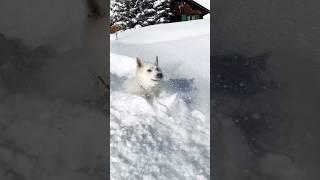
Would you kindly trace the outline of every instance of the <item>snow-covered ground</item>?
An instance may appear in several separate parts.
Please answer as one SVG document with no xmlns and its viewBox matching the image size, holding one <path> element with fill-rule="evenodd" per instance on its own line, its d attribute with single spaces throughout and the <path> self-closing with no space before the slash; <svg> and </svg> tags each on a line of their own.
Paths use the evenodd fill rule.
<svg viewBox="0 0 320 180">
<path fill-rule="evenodd" d="M 210 81 L 210 19 L 157 25 L 120 32 L 118 32 L 118 40 L 111 34 L 111 60 L 110 65 L 111 77 L 110 105 L 111 163 L 111 178 L 115 180 L 126 179 L 199 179 L 209 179 L 210 161 Z M 154 62 L 155 56 L 159 56 L 159 63 L 164 73 L 164 93 L 156 100 L 150 103 L 142 97 L 124 92 L 121 85 L 126 79 L 134 76 L 136 65 L 135 57 L 141 57 L 148 62 Z"/>
</svg>

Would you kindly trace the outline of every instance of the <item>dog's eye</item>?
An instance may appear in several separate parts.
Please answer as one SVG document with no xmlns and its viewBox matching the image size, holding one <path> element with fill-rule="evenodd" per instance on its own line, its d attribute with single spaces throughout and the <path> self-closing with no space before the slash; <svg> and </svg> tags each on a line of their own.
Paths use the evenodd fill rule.
<svg viewBox="0 0 320 180">
<path fill-rule="evenodd" d="M 156 70 L 159 71 L 161 70 L 157 67 Z"/>
<path fill-rule="evenodd" d="M 150 69 L 146 70 L 149 72 L 152 72 L 152 70 Z"/>
</svg>

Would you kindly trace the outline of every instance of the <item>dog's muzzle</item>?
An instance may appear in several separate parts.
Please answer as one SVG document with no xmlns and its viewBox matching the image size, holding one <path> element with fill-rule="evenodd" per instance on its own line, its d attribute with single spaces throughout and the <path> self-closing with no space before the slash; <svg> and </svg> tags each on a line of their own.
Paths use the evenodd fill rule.
<svg viewBox="0 0 320 180">
<path fill-rule="evenodd" d="M 162 79 L 163 78 L 163 74 L 162 73 L 158 73 L 156 76 L 157 78 Z"/>
</svg>

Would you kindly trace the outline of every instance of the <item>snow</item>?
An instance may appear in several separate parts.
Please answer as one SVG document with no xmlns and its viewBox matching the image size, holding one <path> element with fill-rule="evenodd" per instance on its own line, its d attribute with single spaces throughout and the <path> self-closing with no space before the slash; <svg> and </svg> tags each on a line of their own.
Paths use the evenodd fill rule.
<svg viewBox="0 0 320 180">
<path fill-rule="evenodd" d="M 196 2 L 206 8 L 210 10 L 210 0 L 193 0 Z"/>
<path fill-rule="evenodd" d="M 117 44 L 121 43 L 130 44 L 152 44 L 162 42 L 170 42 L 174 40 L 184 39 L 194 37 L 205 36 L 209 34 L 210 30 L 208 26 L 210 19 L 204 20 L 195 20 L 187 22 L 172 23 L 162 24 L 160 30 L 158 26 L 150 26 L 136 30 L 128 30 L 118 35 L 122 37 L 117 41 Z M 166 35 L 159 36 L 164 33 Z M 203 47 L 206 48 L 208 47 Z"/>
<path fill-rule="evenodd" d="M 164 4 L 165 0 L 156 0 L 153 4 L 153 8 L 157 8 L 158 6 L 162 5 L 163 2 Z"/>
<path fill-rule="evenodd" d="M 130 1 L 112 0 L 110 8 L 110 18 L 111 24 L 121 24 L 122 29 L 129 29 L 133 27 L 138 24 L 142 26 L 146 26 L 156 24 L 167 22 L 170 22 L 170 17 L 171 15 L 169 5 L 166 0 L 148 0 L 144 1 L 136 0 Z"/>
<path fill-rule="evenodd" d="M 118 40 L 111 34 L 111 43 L 110 66 L 111 78 L 110 104 L 111 164 L 110 171 L 112 179 L 150 179 L 209 179 L 210 161 L 210 119 L 209 114 L 210 110 L 209 101 L 210 64 L 209 20 L 198 20 L 194 21 L 156 25 L 124 31 L 118 33 Z M 125 92 L 121 86 L 126 79 L 134 76 L 136 66 L 135 57 L 139 56 L 148 62 L 153 62 L 156 55 L 159 55 L 159 63 L 165 77 L 163 86 L 164 90 L 159 97 L 152 101 L 148 101 L 143 97 Z"/>
</svg>

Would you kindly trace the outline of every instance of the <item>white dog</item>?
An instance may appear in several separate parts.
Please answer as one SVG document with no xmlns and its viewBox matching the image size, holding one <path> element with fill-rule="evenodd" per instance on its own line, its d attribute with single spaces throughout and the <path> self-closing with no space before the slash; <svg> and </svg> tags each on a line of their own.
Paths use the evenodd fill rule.
<svg viewBox="0 0 320 180">
<path fill-rule="evenodd" d="M 163 78 L 163 74 L 160 68 L 159 69 L 158 58 L 157 56 L 154 64 L 149 64 L 144 62 L 141 58 L 137 57 L 136 62 L 137 60 L 137 66 L 136 75 L 134 78 L 127 80 L 124 84 L 124 88 L 129 92 L 145 96 L 145 97 L 149 98 L 158 96 L 160 91 L 160 83 Z"/>
</svg>

